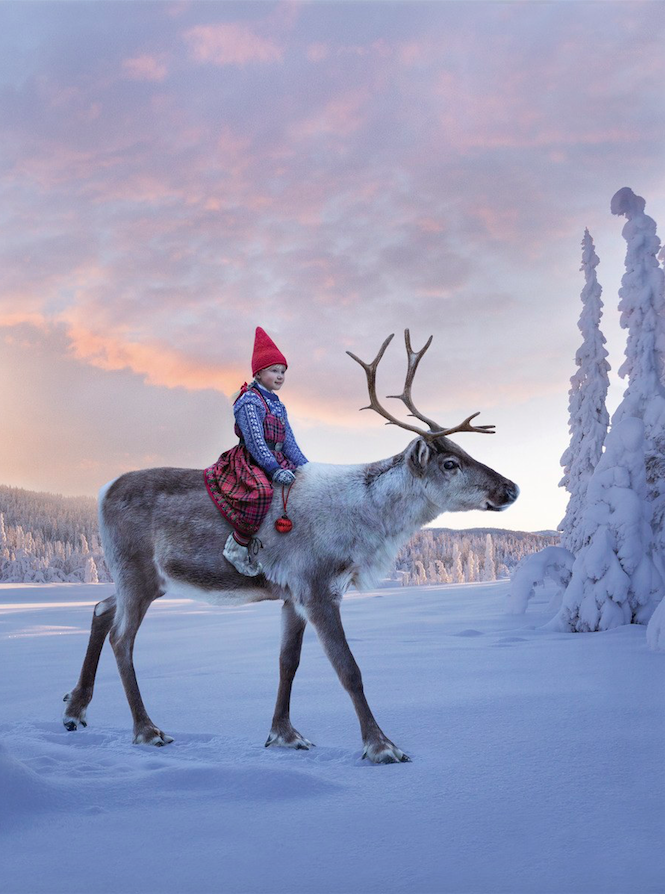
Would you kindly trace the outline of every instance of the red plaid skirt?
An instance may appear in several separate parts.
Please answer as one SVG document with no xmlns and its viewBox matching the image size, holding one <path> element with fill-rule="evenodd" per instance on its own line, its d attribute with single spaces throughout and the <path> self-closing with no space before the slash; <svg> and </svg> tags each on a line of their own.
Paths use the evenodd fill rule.
<svg viewBox="0 0 665 894">
<path fill-rule="evenodd" d="M 221 455 L 214 465 L 204 470 L 205 482 L 209 495 L 221 513 L 241 535 L 251 536 L 258 530 L 269 509 L 273 494 L 273 486 L 266 473 L 252 461 L 251 455 L 244 445 L 239 444 Z"/>
<path fill-rule="evenodd" d="M 251 536 L 258 531 L 270 507 L 273 495 L 273 486 L 266 472 L 256 464 L 245 445 L 241 443 L 222 454 L 214 465 L 204 470 L 204 478 L 207 491 L 220 512 L 240 535 Z M 284 442 L 285 428 L 281 420 L 267 411 L 264 422 L 264 435 L 267 442 Z M 297 467 L 280 452 L 271 451 L 282 468 L 293 470 Z"/>
</svg>

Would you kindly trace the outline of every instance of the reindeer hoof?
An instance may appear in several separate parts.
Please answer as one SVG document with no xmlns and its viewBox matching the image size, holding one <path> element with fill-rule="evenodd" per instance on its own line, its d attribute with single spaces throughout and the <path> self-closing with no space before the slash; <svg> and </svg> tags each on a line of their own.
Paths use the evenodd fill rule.
<svg viewBox="0 0 665 894">
<path fill-rule="evenodd" d="M 76 731 L 77 729 L 87 727 L 87 722 L 85 718 L 87 708 L 83 707 L 77 710 L 76 706 L 70 707 L 64 711 L 62 720 L 63 724 L 68 731 Z M 62 698 L 65 703 L 69 703 L 72 699 L 71 691 Z"/>
<path fill-rule="evenodd" d="M 387 764 L 403 762 L 411 762 L 411 758 L 391 742 L 386 740 L 366 745 L 363 751 L 362 759 L 368 759 L 374 763 L 383 764 Z"/>
<path fill-rule="evenodd" d="M 63 719 L 63 724 L 65 728 L 69 731 L 75 731 L 80 728 L 87 728 L 87 722 L 82 718 L 74 718 L 65 716 Z"/>
<path fill-rule="evenodd" d="M 304 737 L 294 729 L 287 734 L 271 731 L 265 744 L 266 748 L 271 746 L 284 747 L 299 750 L 308 750 L 315 745 Z"/>
<path fill-rule="evenodd" d="M 150 745 L 158 747 L 162 747 L 173 742 L 174 738 L 155 728 L 152 728 L 136 734 L 133 740 L 133 744 Z"/>
</svg>

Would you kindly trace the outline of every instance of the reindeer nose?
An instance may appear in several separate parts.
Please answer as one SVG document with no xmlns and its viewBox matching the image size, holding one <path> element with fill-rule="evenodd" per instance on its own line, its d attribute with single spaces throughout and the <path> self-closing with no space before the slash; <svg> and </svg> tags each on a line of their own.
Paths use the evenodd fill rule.
<svg viewBox="0 0 665 894">
<path fill-rule="evenodd" d="M 506 501 L 511 503 L 515 501 L 519 494 L 519 487 L 515 483 L 508 481 L 505 488 L 505 493 Z"/>
</svg>

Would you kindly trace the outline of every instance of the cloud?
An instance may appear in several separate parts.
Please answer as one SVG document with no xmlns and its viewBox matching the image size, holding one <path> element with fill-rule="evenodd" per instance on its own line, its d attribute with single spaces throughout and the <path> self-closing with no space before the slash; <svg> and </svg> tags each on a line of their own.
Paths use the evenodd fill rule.
<svg viewBox="0 0 665 894">
<path fill-rule="evenodd" d="M 323 108 L 307 119 L 298 121 L 291 129 L 291 136 L 297 140 L 305 140 L 320 136 L 338 138 L 347 136 L 360 128 L 366 119 L 362 112 L 372 97 L 368 89 L 354 89 L 327 102 Z"/>
<path fill-rule="evenodd" d="M 8 327 L 18 325 L 23 323 L 27 323 L 38 328 L 44 328 L 48 323 L 47 319 L 43 313 L 16 306 L 15 302 L 11 300 L 5 302 L 4 306 L 0 306 L 0 327 Z"/>
<path fill-rule="evenodd" d="M 234 442 L 229 402 L 212 390 L 187 391 L 182 388 L 148 387 L 143 378 L 128 371 L 106 372 L 72 358 L 67 351 L 68 339 L 60 326 L 43 331 L 23 323 L 1 333 L 0 376 L 13 384 L 0 393 L 0 411 L 6 432 L 12 435 L 0 440 L 0 466 L 3 482 L 34 489 L 71 494 L 95 493 L 104 482 L 130 469 L 165 465 L 203 468 Z"/>
<path fill-rule="evenodd" d="M 147 384 L 171 388 L 184 388 L 188 390 L 214 389 L 229 395 L 238 388 L 245 371 L 239 365 L 235 366 L 203 361 L 176 350 L 167 344 L 154 340 L 133 341 L 121 332 L 112 335 L 96 333 L 77 325 L 67 327 L 67 336 L 69 340 L 69 353 L 76 358 L 104 370 L 129 370 L 141 376 Z"/>
<path fill-rule="evenodd" d="M 168 71 L 164 54 L 159 57 L 148 54 L 143 54 L 135 57 L 123 60 L 122 65 L 123 72 L 126 77 L 133 80 L 143 81 L 162 82 L 167 77 Z"/>
<path fill-rule="evenodd" d="M 328 58 L 330 51 L 327 45 L 322 42 L 316 42 L 311 44 L 307 47 L 306 54 L 309 61 L 314 63 L 321 62 Z"/>
<path fill-rule="evenodd" d="M 247 24 L 240 22 L 230 22 L 189 28 L 184 34 L 184 38 L 194 59 L 199 63 L 209 63 L 217 66 L 279 63 L 283 60 L 284 48 L 270 38 L 260 36 Z"/>
</svg>

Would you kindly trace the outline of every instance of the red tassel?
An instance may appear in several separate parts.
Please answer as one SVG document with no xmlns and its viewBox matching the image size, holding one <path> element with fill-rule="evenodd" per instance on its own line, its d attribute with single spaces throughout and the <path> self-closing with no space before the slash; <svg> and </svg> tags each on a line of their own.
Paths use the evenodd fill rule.
<svg viewBox="0 0 665 894">
<path fill-rule="evenodd" d="M 287 503 L 291 488 L 294 482 L 293 482 L 286 488 L 282 485 L 282 497 L 284 512 L 282 516 L 275 521 L 275 529 L 280 533 L 287 533 L 291 531 L 293 527 L 293 525 L 287 514 Z"/>
</svg>

